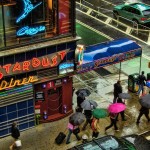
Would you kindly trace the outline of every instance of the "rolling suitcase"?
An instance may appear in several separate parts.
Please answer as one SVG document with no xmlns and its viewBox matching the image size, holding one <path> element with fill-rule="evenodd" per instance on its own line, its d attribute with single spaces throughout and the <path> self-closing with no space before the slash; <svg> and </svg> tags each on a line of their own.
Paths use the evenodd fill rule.
<svg viewBox="0 0 150 150">
<path fill-rule="evenodd" d="M 60 132 L 56 138 L 55 141 L 57 144 L 61 144 L 64 140 L 66 136 L 63 132 Z"/>
</svg>

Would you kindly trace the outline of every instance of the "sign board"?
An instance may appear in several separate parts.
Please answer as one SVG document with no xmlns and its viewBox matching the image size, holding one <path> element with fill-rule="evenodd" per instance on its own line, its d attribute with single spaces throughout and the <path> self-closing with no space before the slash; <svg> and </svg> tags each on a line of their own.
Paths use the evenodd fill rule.
<svg viewBox="0 0 150 150">
<path fill-rule="evenodd" d="M 59 73 L 60 75 L 72 72 L 74 71 L 74 63 L 72 62 L 64 62 L 66 63 L 61 63 L 59 66 Z"/>
<path fill-rule="evenodd" d="M 44 100 L 44 92 L 42 91 L 38 92 L 36 92 L 35 95 L 35 99 L 36 101 L 40 100 Z"/>
</svg>

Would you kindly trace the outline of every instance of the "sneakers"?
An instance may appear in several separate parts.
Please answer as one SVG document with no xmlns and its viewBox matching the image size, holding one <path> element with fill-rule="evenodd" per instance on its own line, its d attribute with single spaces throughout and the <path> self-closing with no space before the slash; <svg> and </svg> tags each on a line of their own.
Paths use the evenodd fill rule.
<svg viewBox="0 0 150 150">
<path fill-rule="evenodd" d="M 116 129 L 114 130 L 118 132 L 119 130 L 120 129 Z"/>
</svg>

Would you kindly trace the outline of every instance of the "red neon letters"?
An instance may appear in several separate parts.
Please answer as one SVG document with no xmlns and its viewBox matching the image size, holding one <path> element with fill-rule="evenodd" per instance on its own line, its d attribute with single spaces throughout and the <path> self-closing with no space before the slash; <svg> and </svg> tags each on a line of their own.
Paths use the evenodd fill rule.
<svg viewBox="0 0 150 150">
<path fill-rule="evenodd" d="M 22 62 L 17 62 L 14 64 L 7 64 L 3 66 L 0 66 L 0 79 L 4 78 L 2 77 L 4 76 L 16 74 L 20 73 L 27 72 L 34 70 L 42 69 L 44 68 L 48 68 L 56 66 L 62 61 L 69 50 L 68 48 L 67 50 L 61 51 L 57 53 L 50 54 L 45 56 L 36 58 L 37 57 L 32 58 L 31 60 L 27 60 Z"/>
</svg>

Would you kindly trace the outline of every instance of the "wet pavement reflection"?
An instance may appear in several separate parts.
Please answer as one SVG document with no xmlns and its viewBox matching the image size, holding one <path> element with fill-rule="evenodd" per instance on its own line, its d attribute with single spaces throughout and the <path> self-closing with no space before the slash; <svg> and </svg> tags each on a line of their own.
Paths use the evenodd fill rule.
<svg viewBox="0 0 150 150">
<path fill-rule="evenodd" d="M 66 144 L 66 138 L 64 141 L 61 145 L 57 145 L 54 141 L 59 132 L 63 132 L 68 133 L 66 129 L 69 116 L 65 118 L 54 122 L 42 124 L 39 125 L 34 128 L 21 132 L 21 136 L 22 144 L 23 145 L 22 150 L 65 150 L 78 144 L 82 143 L 82 139 L 81 141 L 77 141 L 75 136 L 71 134 L 71 143 L 67 145 Z M 80 88 L 88 88 L 91 92 L 91 94 L 87 99 L 96 101 L 98 104 L 98 108 L 107 108 L 110 103 L 112 103 L 113 97 L 113 84 L 119 79 L 119 75 L 109 68 L 110 74 L 109 74 L 105 76 L 100 76 L 97 72 L 93 71 L 78 75 L 75 76 L 73 82 L 74 80 L 74 86 L 77 91 Z M 131 134 L 140 134 L 150 130 L 150 122 L 149 124 L 144 116 L 140 119 L 140 124 L 138 125 L 135 123 L 139 113 L 140 105 L 138 99 L 138 95 L 137 97 L 135 93 L 130 93 L 132 98 L 128 100 L 125 101 L 127 107 L 125 111 L 125 116 L 127 120 L 128 121 L 121 121 L 121 117 L 119 116 L 117 124 L 119 129 L 119 132 L 115 132 L 113 128 L 111 128 L 107 130 L 107 134 L 105 134 L 104 130 L 106 126 L 108 126 L 110 122 L 109 117 L 100 120 L 100 133 L 99 137 L 101 137 L 107 135 L 114 135 L 118 137 L 119 137 Z M 3 150 L 8 150 L 10 145 L 12 144 L 13 140 L 11 136 L 9 136 L 4 138 L 0 139 L 0 149 Z M 123 90 L 123 92 L 128 92 L 127 86 L 128 76 L 124 74 L 121 74 L 120 78 L 122 82 Z M 81 131 L 79 135 L 81 136 L 85 133 L 89 138 L 90 141 L 91 139 L 92 132 L 91 130 L 89 125 L 88 125 L 85 131 Z M 76 104 L 76 100 L 77 96 L 74 92 L 73 98 L 74 108 L 75 111 Z M 150 136 L 150 133 L 146 133 L 145 136 Z M 80 127 L 82 128 L 83 124 Z"/>
</svg>

